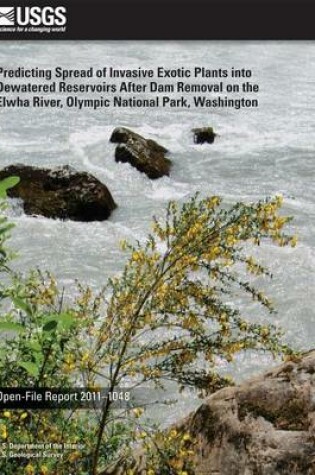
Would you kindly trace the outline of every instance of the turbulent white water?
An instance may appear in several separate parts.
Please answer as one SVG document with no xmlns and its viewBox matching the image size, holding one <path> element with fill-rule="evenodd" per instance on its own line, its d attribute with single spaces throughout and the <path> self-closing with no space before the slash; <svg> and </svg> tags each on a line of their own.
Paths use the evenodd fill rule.
<svg viewBox="0 0 315 475">
<path fill-rule="evenodd" d="M 99 287 L 112 275 L 123 269 L 124 257 L 118 248 L 119 239 L 144 239 L 153 214 L 160 214 L 169 199 L 183 199 L 198 190 L 205 194 L 220 194 L 228 203 L 237 200 L 254 200 L 278 193 L 283 194 L 285 199 L 284 212 L 294 216 L 294 223 L 300 242 L 296 249 L 281 249 L 268 244 L 260 253 L 275 275 L 269 287 L 279 312 L 274 319 L 286 330 L 289 343 L 304 349 L 314 347 L 315 337 L 314 297 L 315 215 L 313 183 L 314 178 L 315 130 L 315 44 L 305 42 L 226 42 L 41 42 L 25 43 L 3 42 L 0 46 L 0 65 L 7 67 L 30 67 L 53 68 L 57 66 L 80 68 L 112 66 L 117 67 L 156 67 L 203 66 L 209 68 L 251 68 L 261 89 L 259 109 L 235 110 L 231 109 L 149 110 L 126 109 L 70 111 L 62 110 L 0 109 L 0 162 L 2 166 L 17 162 L 43 166 L 69 164 L 80 170 L 87 170 L 107 184 L 119 206 L 108 222 L 99 223 L 74 223 L 27 217 L 23 214 L 14 218 L 16 223 L 12 243 L 20 252 L 19 264 L 23 269 L 36 266 L 50 269 L 68 285 L 76 278 Z M 114 145 L 109 143 L 110 132 L 118 125 L 127 126 L 147 137 L 154 139 L 169 149 L 174 166 L 170 177 L 152 181 L 126 164 L 117 164 L 114 160 Z M 191 127 L 212 125 L 220 135 L 214 145 L 193 145 Z M 270 363 L 268 359 L 244 357 L 231 370 L 240 378 Z M 258 315 L 253 308 L 253 318 Z"/>
</svg>

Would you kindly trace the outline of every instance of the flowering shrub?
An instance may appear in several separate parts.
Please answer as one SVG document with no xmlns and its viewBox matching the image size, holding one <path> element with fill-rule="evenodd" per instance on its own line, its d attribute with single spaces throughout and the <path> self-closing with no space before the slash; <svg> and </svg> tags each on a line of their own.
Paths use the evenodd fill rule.
<svg viewBox="0 0 315 475">
<path fill-rule="evenodd" d="M 121 275 L 111 279 L 97 295 L 90 288 L 79 285 L 77 295 L 70 300 L 49 273 L 31 272 L 25 277 L 8 269 L 8 255 L 4 249 L 8 229 L 6 217 L 0 220 L 1 271 L 6 276 L 1 284 L 0 295 L 2 304 L 0 329 L 6 336 L 0 345 L 0 381 L 2 387 L 68 387 L 80 385 L 93 389 L 104 385 L 111 391 L 128 383 L 133 387 L 162 387 L 166 380 L 176 381 L 181 388 L 189 386 L 197 388 L 202 396 L 232 383 L 231 378 L 221 376 L 217 370 L 218 359 L 232 361 L 235 355 L 246 350 L 270 352 L 274 355 L 290 354 L 291 350 L 281 342 L 281 332 L 271 324 L 253 322 L 238 308 L 230 303 L 236 293 L 247 295 L 269 313 L 275 312 L 272 301 L 243 275 L 249 274 L 270 277 L 269 271 L 248 252 L 268 239 L 281 246 L 296 246 L 296 238 L 283 231 L 290 218 L 278 214 L 283 200 L 279 197 L 252 204 L 238 203 L 229 208 L 224 208 L 219 197 L 201 198 L 197 195 L 181 206 L 172 201 L 169 205 L 164 220 L 154 219 L 152 232 L 144 244 L 132 245 L 124 241 L 121 248 L 130 254 Z M 140 430 L 144 408 L 126 406 L 118 411 L 108 397 L 100 409 L 86 411 L 57 409 L 49 411 L 19 410 L 0 412 L 0 436 L 3 442 L 25 443 L 50 441 L 82 444 L 80 450 L 64 451 L 62 458 L 33 459 L 0 459 L 0 472 L 8 474 L 65 474 L 96 475 L 103 472 L 116 460 L 132 460 L 132 455 L 140 440 L 147 453 L 147 474 L 192 475 L 193 471 L 189 458 L 193 451 L 193 444 L 188 434 L 178 434 L 175 429 L 165 431 Z M 135 473 L 131 461 L 127 473 Z M 202 368 L 196 363 L 203 361 Z"/>
</svg>

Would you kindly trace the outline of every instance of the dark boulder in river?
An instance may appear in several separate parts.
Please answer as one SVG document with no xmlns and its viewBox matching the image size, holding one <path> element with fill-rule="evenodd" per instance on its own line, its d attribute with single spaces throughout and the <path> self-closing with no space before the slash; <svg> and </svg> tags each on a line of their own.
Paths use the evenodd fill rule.
<svg viewBox="0 0 315 475">
<path fill-rule="evenodd" d="M 167 149 L 150 139 L 146 139 L 140 135 L 124 127 L 117 127 L 113 132 L 110 141 L 114 143 L 118 143 L 115 153 L 115 158 L 116 162 L 127 162 L 141 172 L 145 173 L 149 178 L 154 179 L 169 175 L 171 165 L 171 161 L 165 157 Z"/>
<path fill-rule="evenodd" d="M 23 202 L 24 212 L 29 215 L 41 215 L 49 218 L 87 222 L 92 221 L 102 221 L 107 219 L 116 206 L 112 196 L 107 187 L 92 175 L 86 172 L 79 172 L 69 166 L 64 166 L 53 169 L 47 169 L 17 164 L 0 170 L 0 180 L 10 176 L 16 176 L 20 177 L 20 183 L 16 186 L 8 191 L 8 196 L 14 198 L 20 198 Z"/>
<path fill-rule="evenodd" d="M 191 130 L 194 134 L 194 143 L 199 144 L 207 143 L 212 144 L 214 141 L 217 134 L 214 131 L 212 127 L 205 127 L 201 128 L 196 128 Z"/>
</svg>

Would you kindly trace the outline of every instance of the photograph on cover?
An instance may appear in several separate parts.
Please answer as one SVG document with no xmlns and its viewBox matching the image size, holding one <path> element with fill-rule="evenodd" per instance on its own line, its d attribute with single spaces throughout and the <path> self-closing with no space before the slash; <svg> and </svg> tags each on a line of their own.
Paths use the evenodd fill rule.
<svg viewBox="0 0 315 475">
<path fill-rule="evenodd" d="M 0 473 L 7 475 L 143 475 L 257 474 L 258 467 L 268 466 L 268 474 L 314 474 L 314 372 L 315 368 L 314 265 L 314 163 L 315 46 L 312 42 L 204 41 L 8 42 L 0 44 L 0 260 L 1 265 L 0 376 Z"/>
</svg>

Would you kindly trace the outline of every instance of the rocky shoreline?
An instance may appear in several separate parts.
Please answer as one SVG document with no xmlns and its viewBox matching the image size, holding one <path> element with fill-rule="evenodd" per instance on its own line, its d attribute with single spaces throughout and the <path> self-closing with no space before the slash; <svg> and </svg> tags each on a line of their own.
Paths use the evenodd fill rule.
<svg viewBox="0 0 315 475">
<path fill-rule="evenodd" d="M 197 410 L 174 426 L 180 432 L 189 433 L 194 443 L 193 448 L 193 465 L 196 475 L 315 475 L 315 349 L 296 359 L 280 365 L 260 376 L 251 379 L 239 385 L 222 389 L 211 395 Z M 140 451 L 133 465 L 134 475 L 146 475 L 145 458 Z M 101 475 L 126 475 L 126 468 L 121 461 Z"/>
<path fill-rule="evenodd" d="M 197 475 L 315 475 L 315 350 L 305 355 L 295 362 L 289 361 L 269 371 L 261 376 L 251 379 L 238 386 L 225 388 L 210 396 L 199 409 L 180 424 L 179 428 L 189 431 L 196 442 L 194 464 Z"/>
</svg>

